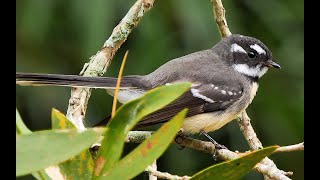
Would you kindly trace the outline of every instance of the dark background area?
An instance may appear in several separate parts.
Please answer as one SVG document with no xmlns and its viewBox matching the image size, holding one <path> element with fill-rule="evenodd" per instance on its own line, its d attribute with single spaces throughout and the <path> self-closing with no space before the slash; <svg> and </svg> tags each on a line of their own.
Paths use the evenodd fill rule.
<svg viewBox="0 0 320 180">
<path fill-rule="evenodd" d="M 256 97 L 247 110 L 257 134 L 264 146 L 275 145 L 289 145 L 304 141 L 304 5 L 302 0 L 271 0 L 267 1 L 259 0 L 224 0 L 224 5 L 227 12 L 226 16 L 231 32 L 255 37 L 263 41 L 273 53 L 274 59 L 282 66 L 281 70 L 271 69 L 260 81 L 260 87 Z M 84 64 L 93 55 L 100 49 L 113 30 L 135 1 L 113 0 L 76 1 L 76 0 L 63 1 L 45 0 L 27 0 L 25 1 L 16 1 L 16 72 L 27 72 L 55 73 L 66 74 L 79 74 Z M 210 1 L 182 0 L 156 1 L 154 7 L 144 16 L 136 29 L 130 34 L 128 39 L 117 52 L 105 76 L 116 76 L 126 49 L 130 51 L 124 71 L 124 75 L 135 74 L 147 74 L 171 59 L 201 50 L 210 48 L 221 39 L 213 17 L 212 7 Z M 51 108 L 56 108 L 65 113 L 70 95 L 70 88 L 62 87 L 24 87 L 16 86 L 16 105 L 27 126 L 32 130 L 50 129 Z M 158 161 L 158 170 L 180 175 L 190 175 L 215 163 L 210 155 L 191 149 L 178 150 L 178 145 L 172 145 Z M 102 119 L 111 113 L 112 98 L 102 90 L 93 90 L 87 110 L 86 123 L 90 125 Z M 215 140 L 233 150 L 245 151 L 249 149 L 235 120 L 220 129 L 210 134 Z M 280 169 L 294 172 L 293 179 L 303 179 L 304 171 L 304 152 L 299 152 L 273 154 L 271 157 Z M 243 179 L 263 179 L 261 175 L 253 172 Z M 136 146 L 128 144 L 126 148 L 126 152 Z M 136 179 L 147 179 L 147 175 L 141 175 Z M 206 139 L 201 136 L 194 136 L 197 138 Z"/>
</svg>

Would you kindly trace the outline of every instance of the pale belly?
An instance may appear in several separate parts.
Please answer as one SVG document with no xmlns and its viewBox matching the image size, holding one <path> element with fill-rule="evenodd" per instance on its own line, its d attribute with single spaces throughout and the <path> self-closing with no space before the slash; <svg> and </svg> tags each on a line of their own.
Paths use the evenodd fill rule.
<svg viewBox="0 0 320 180">
<path fill-rule="evenodd" d="M 205 131 L 205 132 L 209 132 L 217 130 L 231 121 L 237 117 L 242 111 L 238 112 L 240 113 L 225 113 L 221 114 L 213 113 L 209 113 L 201 114 L 186 118 L 182 126 L 183 130 L 184 133 L 189 134 L 193 134 L 198 133 L 201 129 Z"/>
</svg>

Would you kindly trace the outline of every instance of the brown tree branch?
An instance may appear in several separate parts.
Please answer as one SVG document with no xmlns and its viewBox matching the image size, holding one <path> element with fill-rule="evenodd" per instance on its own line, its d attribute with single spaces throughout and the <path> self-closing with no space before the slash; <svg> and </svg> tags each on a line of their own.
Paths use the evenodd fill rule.
<svg viewBox="0 0 320 180">
<path fill-rule="evenodd" d="M 214 18 L 219 30 L 221 37 L 225 37 L 230 35 L 232 34 L 228 27 L 227 22 L 225 16 L 225 10 L 221 1 L 222 0 L 211 0 L 211 1 L 213 8 Z"/>
<path fill-rule="evenodd" d="M 263 147 L 261 142 L 258 138 L 251 124 L 251 120 L 247 114 L 245 110 L 240 116 L 238 120 L 238 122 L 240 129 L 244 136 L 251 150 L 255 150 L 262 149 Z M 265 179 L 280 179 L 284 176 L 293 175 L 293 172 L 286 172 L 281 170 L 277 168 L 276 164 L 270 159 L 267 157 L 260 162 L 263 164 L 267 166 L 267 167 L 264 168 L 264 170 L 273 170 L 268 174 L 267 178 L 265 175 Z M 283 176 L 280 176 L 281 173 Z M 274 175 L 277 175 L 275 178 Z M 272 175 L 272 177 L 270 176 L 269 175 Z"/>
<path fill-rule="evenodd" d="M 238 120 L 238 125 L 239 123 L 240 130 L 243 134 L 251 150 L 256 150 L 261 149 L 263 148 L 262 144 L 258 138 L 251 124 L 250 119 L 245 110 L 240 116 Z"/>
<path fill-rule="evenodd" d="M 207 153 L 213 154 L 215 147 L 211 142 L 199 140 L 184 136 L 177 136 L 175 142 L 172 143 L 177 143 L 178 145 L 187 147 Z M 261 162 L 255 166 L 254 170 L 262 174 L 267 176 L 272 179 L 280 180 L 285 179 L 287 179 L 285 180 L 291 179 L 286 176 L 290 176 L 294 173 L 290 172 L 287 172 L 280 170 L 275 166 L 271 166 L 270 164 L 266 164 Z M 147 131 L 130 131 L 127 136 L 126 138 L 126 142 L 131 143 L 140 143 L 144 141 L 145 139 L 150 137 L 153 132 Z M 219 149 L 217 154 L 218 158 L 220 158 L 223 160 L 232 160 L 241 157 L 241 156 L 246 153 L 241 153 L 235 152 L 225 149 Z M 294 148 L 290 150 L 293 151 L 298 151 L 302 149 L 300 148 Z M 283 147 L 279 147 L 278 149 L 283 149 Z M 288 152 L 286 151 L 280 151 L 283 152 Z M 288 147 L 290 146 L 286 146 L 284 147 Z"/>
<path fill-rule="evenodd" d="M 179 145 L 191 148 L 205 152 L 213 154 L 215 148 L 213 144 L 210 142 L 203 141 L 190 138 L 188 137 L 180 136 L 176 138 L 177 142 Z M 285 172 L 276 168 L 276 166 L 272 166 L 263 164 L 262 163 L 258 163 L 254 169 L 256 171 L 273 179 L 290 179 L 285 175 L 292 175 L 292 172 Z M 242 153 L 238 153 L 225 149 L 219 149 L 217 155 L 218 157 L 224 160 L 230 160 L 235 159 L 241 157 Z"/>
<path fill-rule="evenodd" d="M 89 62 L 85 64 L 80 74 L 84 76 L 102 76 L 106 71 L 115 53 L 126 40 L 131 31 L 137 26 L 143 15 L 153 7 L 154 0 L 137 0 L 136 2 L 130 9 L 126 15 L 121 21 L 113 30 L 112 34 L 104 44 L 101 50 L 98 51 L 95 55 L 91 57 Z M 69 102 L 67 113 L 67 118 L 80 130 L 85 129 L 84 120 L 86 113 L 87 106 L 91 93 L 91 88 L 78 88 L 76 87 L 71 89 L 71 96 Z"/>
<path fill-rule="evenodd" d="M 182 176 L 172 175 L 166 172 L 162 172 L 158 171 L 151 166 L 149 166 L 144 170 L 147 172 L 153 176 L 153 177 L 157 177 L 163 179 L 167 179 L 182 180 L 186 180 L 191 178 L 188 176 Z M 149 178 L 150 180 L 150 176 L 149 174 Z"/>
<path fill-rule="evenodd" d="M 300 151 L 304 151 L 304 142 L 301 143 L 293 145 L 285 146 L 279 148 L 273 153 L 287 152 Z"/>
<path fill-rule="evenodd" d="M 152 164 L 147 167 L 145 171 L 149 172 L 149 180 L 157 180 L 157 177 L 162 178 L 156 175 L 159 175 L 159 171 L 157 171 L 157 166 L 156 159 Z"/>
</svg>

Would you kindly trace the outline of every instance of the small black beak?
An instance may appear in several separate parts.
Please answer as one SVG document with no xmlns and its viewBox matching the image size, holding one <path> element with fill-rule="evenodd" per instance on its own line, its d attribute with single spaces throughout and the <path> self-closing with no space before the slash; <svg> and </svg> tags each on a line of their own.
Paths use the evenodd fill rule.
<svg viewBox="0 0 320 180">
<path fill-rule="evenodd" d="M 268 68 L 269 67 L 272 67 L 280 69 L 282 67 L 280 65 L 275 62 L 271 60 L 270 59 L 267 63 Z"/>
</svg>

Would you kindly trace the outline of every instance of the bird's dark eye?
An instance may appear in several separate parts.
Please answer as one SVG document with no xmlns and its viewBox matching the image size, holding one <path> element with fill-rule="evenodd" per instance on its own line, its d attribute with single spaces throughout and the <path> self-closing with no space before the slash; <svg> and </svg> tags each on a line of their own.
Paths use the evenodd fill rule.
<svg viewBox="0 0 320 180">
<path fill-rule="evenodd" d="M 248 53 L 248 57 L 251 58 L 255 58 L 257 56 L 256 52 L 252 51 L 249 51 Z"/>
</svg>

